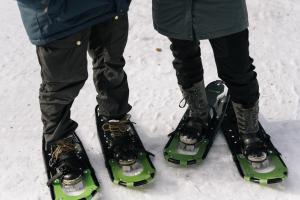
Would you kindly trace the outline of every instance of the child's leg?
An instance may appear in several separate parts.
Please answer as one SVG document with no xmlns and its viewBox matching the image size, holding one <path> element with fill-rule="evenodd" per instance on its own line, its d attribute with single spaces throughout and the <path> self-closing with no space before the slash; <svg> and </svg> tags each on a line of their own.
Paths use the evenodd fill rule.
<svg viewBox="0 0 300 200">
<path fill-rule="evenodd" d="M 128 103 L 129 93 L 127 78 L 126 74 L 123 69 L 125 65 L 125 61 L 123 54 L 127 42 L 128 30 L 128 16 L 121 16 L 117 19 L 112 19 L 107 22 L 99 24 L 93 27 L 92 28 L 89 47 L 89 53 L 93 60 L 94 83 L 98 93 L 97 98 L 100 114 L 112 118 L 119 118 L 130 111 L 131 107 Z"/>
<path fill-rule="evenodd" d="M 203 78 L 203 69 L 202 65 L 200 52 L 199 41 L 193 41 L 173 39 L 170 39 L 172 43 L 171 48 L 174 58 L 173 65 L 176 71 L 177 78 L 182 92 L 184 98 L 189 107 L 189 111 L 188 115 L 190 119 L 185 126 L 187 131 L 182 131 L 180 134 L 180 139 L 184 144 L 193 145 L 200 139 L 203 131 L 206 127 L 208 123 L 208 105 Z"/>
<path fill-rule="evenodd" d="M 250 161 L 263 162 L 266 160 L 266 156 L 264 143 L 260 137 L 258 121 L 259 107 L 258 103 L 259 95 L 259 89 L 256 72 L 254 71 L 253 60 L 249 55 L 249 47 L 248 30 L 246 30 L 241 32 L 220 38 L 210 40 L 212 46 L 214 51 L 219 77 L 224 80 L 229 89 L 230 94 L 232 98 L 232 104 L 237 121 L 238 131 L 243 142 L 242 147 L 243 154 L 245 154 Z"/>
<path fill-rule="evenodd" d="M 217 66 L 218 72 L 219 77 L 225 82 L 229 89 L 230 94 L 233 102 L 241 104 L 246 107 L 250 107 L 255 104 L 259 97 L 259 89 L 256 72 L 254 71 L 253 60 L 249 55 L 249 49 L 248 30 L 246 30 L 241 32 L 227 36 L 210 40 L 214 53 Z"/>
<path fill-rule="evenodd" d="M 43 46 L 37 46 L 37 53 L 41 67 L 42 85 L 41 83 L 39 96 L 40 102 L 40 107 L 42 114 L 42 121 L 44 125 L 43 131 L 46 142 L 53 142 L 74 131 L 77 127 L 77 123 L 70 119 L 70 108 L 75 98 L 84 84 L 87 77 L 87 61 L 86 56 L 89 34 L 88 29 L 68 37 L 55 41 Z"/>
<path fill-rule="evenodd" d="M 169 38 L 172 43 L 170 48 L 173 54 L 174 58 L 173 62 L 173 66 L 176 71 L 177 78 L 178 80 L 178 84 L 184 89 L 192 87 L 194 84 L 203 80 L 203 70 L 200 51 L 199 42 L 197 41 L 181 40 Z"/>
</svg>

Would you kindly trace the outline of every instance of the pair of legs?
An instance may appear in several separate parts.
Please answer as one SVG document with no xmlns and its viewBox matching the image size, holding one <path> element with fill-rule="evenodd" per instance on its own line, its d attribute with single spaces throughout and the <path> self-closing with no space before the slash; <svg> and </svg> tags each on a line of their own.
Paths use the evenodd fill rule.
<svg viewBox="0 0 300 200">
<path fill-rule="evenodd" d="M 248 30 L 244 30 L 244 31 L 230 35 L 214 39 L 209 40 L 213 50 L 218 73 L 219 77 L 224 81 L 228 88 L 233 102 L 241 104 L 246 107 L 252 107 L 259 98 L 259 89 L 255 70 L 254 72 L 253 60 L 249 55 L 249 35 Z M 197 40 L 192 41 L 175 39 L 169 38 L 172 43 L 171 48 L 174 58 L 173 65 L 175 69 L 179 85 L 184 89 L 191 88 L 194 84 L 203 80 L 203 69 L 199 44 Z"/>
<path fill-rule="evenodd" d="M 249 55 L 249 33 L 247 29 L 246 30 L 226 36 L 209 40 L 213 50 L 218 73 L 219 77 L 224 81 L 228 88 L 237 121 L 238 130 L 243 141 L 242 148 L 243 153 L 262 160 L 266 157 L 264 153 L 264 144 L 260 137 L 258 119 L 259 105 L 258 107 L 259 89 L 256 72 L 254 71 L 253 60 Z M 190 120 L 187 126 L 198 127 L 195 133 L 204 132 L 208 119 L 208 106 L 205 93 L 203 78 L 203 69 L 202 65 L 199 45 L 199 41 L 195 41 L 179 40 L 170 38 L 172 44 L 171 49 L 175 58 L 173 63 L 183 95 L 189 105 L 190 111 Z M 192 144 L 196 142 L 197 135 L 189 133 L 191 128 L 188 128 L 189 131 L 181 133 L 180 139 L 183 143 Z"/>
<path fill-rule="evenodd" d="M 126 74 L 123 69 L 125 65 L 123 54 L 127 42 L 128 30 L 128 20 L 127 16 L 120 16 L 117 20 L 113 19 L 99 24 L 70 36 L 50 43 L 43 46 L 37 46 L 37 53 L 41 69 L 42 82 L 39 93 L 40 107 L 42 114 L 42 120 L 44 127 L 43 132 L 46 143 L 49 144 L 62 138 L 72 132 L 77 128 L 78 124 L 70 118 L 70 109 L 74 100 L 83 86 L 88 76 L 87 69 L 87 51 L 93 60 L 93 77 L 95 86 L 98 94 L 97 99 L 99 106 L 99 113 L 107 117 L 116 118 L 120 117 L 130 111 L 131 107 L 128 103 L 129 92 Z"/>
</svg>

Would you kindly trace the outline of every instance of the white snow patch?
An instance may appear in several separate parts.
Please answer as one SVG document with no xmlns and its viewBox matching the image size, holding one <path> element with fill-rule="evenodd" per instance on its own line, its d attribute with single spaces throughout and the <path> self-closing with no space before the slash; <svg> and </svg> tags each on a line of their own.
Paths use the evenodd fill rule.
<svg viewBox="0 0 300 200">
<path fill-rule="evenodd" d="M 153 183 L 139 189 L 131 190 L 112 184 L 107 173 L 96 134 L 96 128 L 94 122 L 95 90 L 90 76 L 73 107 L 73 118 L 79 122 L 78 133 L 88 153 L 102 186 L 102 199 L 167 200 L 221 200 L 295 200 L 300 199 L 300 169 L 299 165 L 300 123 L 300 36 L 300 0 L 273 1 L 249 0 L 251 54 L 254 58 L 260 84 L 261 97 L 260 101 L 261 109 L 260 119 L 268 133 L 272 136 L 274 143 L 281 152 L 289 168 L 289 177 L 284 183 L 266 187 L 246 182 L 239 175 L 223 137 L 219 134 L 204 165 L 184 169 L 171 165 L 163 159 L 162 150 L 168 139 L 166 135 L 175 128 L 185 110 L 177 108 L 181 97 L 176 81 L 175 74 L 171 64 L 172 58 L 168 40 L 153 30 L 151 15 L 151 1 L 133 1 L 130 11 L 130 33 L 125 55 L 127 62 L 126 70 L 128 74 L 131 93 L 130 101 L 133 106 L 132 113 L 133 121 L 137 122 L 137 129 L 147 149 L 156 154 L 154 162 L 158 172 Z M 41 152 L 42 127 L 38 101 L 38 90 L 40 82 L 40 70 L 35 53 L 35 47 L 29 43 L 20 18 L 16 1 L 1 1 L 0 24 L 0 56 L 0 100 L 0 199 L 10 200 L 21 199 L 50 199 L 50 194 L 46 185 L 46 179 Z M 217 79 L 216 70 L 211 48 L 206 40 L 201 43 L 206 83 Z M 90 63 L 88 73 L 92 74 L 92 68 Z M 155 48 L 161 48 L 163 52 L 158 52 Z"/>
</svg>

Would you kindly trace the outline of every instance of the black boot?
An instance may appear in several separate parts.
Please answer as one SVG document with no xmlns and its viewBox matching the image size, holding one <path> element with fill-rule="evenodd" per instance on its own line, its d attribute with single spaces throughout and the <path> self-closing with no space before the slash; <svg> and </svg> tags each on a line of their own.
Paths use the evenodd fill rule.
<svg viewBox="0 0 300 200">
<path fill-rule="evenodd" d="M 82 150 L 80 145 L 76 142 L 77 140 L 74 134 L 72 134 L 67 137 L 57 141 L 50 145 L 49 144 L 48 152 L 51 156 L 49 163 L 50 170 L 56 172 L 48 182 L 47 184 L 50 185 L 57 179 L 59 179 L 63 187 L 65 188 L 74 186 L 82 182 L 83 166 L 81 162 L 81 158 Z"/>
<path fill-rule="evenodd" d="M 182 93 L 184 99 L 188 105 L 188 120 L 187 122 L 180 133 L 180 141 L 185 144 L 188 145 L 193 145 L 199 141 L 202 137 L 204 132 L 208 127 L 208 120 L 209 122 L 208 112 L 209 108 L 207 100 L 204 82 L 202 79 L 202 81 L 197 83 L 193 85 L 193 87 L 186 89 L 181 88 Z"/>
<path fill-rule="evenodd" d="M 242 147 L 243 154 L 247 157 L 248 160 L 254 163 L 258 163 L 266 161 L 267 157 L 267 153 L 265 147 L 261 132 L 260 131 L 258 119 L 259 107 L 258 100 L 254 105 L 246 109 L 243 105 L 232 102 L 233 108 L 235 112 L 237 121 L 238 129 L 243 144 Z"/>
<path fill-rule="evenodd" d="M 123 169 L 125 171 L 130 171 L 136 163 L 139 151 L 137 141 L 133 131 L 130 125 L 132 123 L 130 120 L 130 115 L 126 114 L 123 118 L 119 119 L 110 119 L 102 117 L 101 121 L 103 121 L 102 129 L 103 129 L 105 140 L 107 144 L 107 148 L 113 152 L 113 157 Z"/>
</svg>

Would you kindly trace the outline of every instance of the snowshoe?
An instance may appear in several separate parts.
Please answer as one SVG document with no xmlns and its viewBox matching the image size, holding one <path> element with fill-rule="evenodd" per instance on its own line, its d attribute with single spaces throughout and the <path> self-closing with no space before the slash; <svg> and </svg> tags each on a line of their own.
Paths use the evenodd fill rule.
<svg viewBox="0 0 300 200">
<path fill-rule="evenodd" d="M 94 170 L 91 165 L 84 149 L 81 142 L 74 132 L 67 137 L 60 140 L 50 145 L 46 145 L 44 138 L 43 141 L 43 155 L 48 178 L 48 183 L 46 184 L 50 187 L 51 196 L 53 200 L 67 200 L 92 199 L 100 189 L 99 183 L 95 175 Z"/>
<path fill-rule="evenodd" d="M 222 123 L 222 131 L 225 137 L 228 144 L 233 157 L 233 159 L 238 169 L 241 176 L 246 180 L 261 184 L 268 184 L 277 183 L 283 181 L 287 177 L 288 171 L 279 151 L 275 148 L 270 139 L 270 137 L 265 131 L 260 123 L 258 125 L 260 130 L 257 132 L 255 137 L 243 138 L 243 135 L 239 134 L 236 117 L 231 102 L 230 102 Z"/>
<path fill-rule="evenodd" d="M 164 149 L 164 156 L 166 160 L 172 163 L 184 166 L 200 163 L 205 159 L 213 143 L 215 137 L 220 127 L 228 102 L 227 88 L 222 81 L 219 80 L 209 83 L 205 89 L 208 103 L 209 107 L 209 117 L 208 124 L 202 127 L 203 128 L 201 134 L 198 133 L 196 128 L 186 126 L 190 119 L 189 116 L 189 107 L 183 116 L 177 127 L 173 132 L 169 134 L 169 140 L 166 145 Z M 195 136 L 188 136 L 189 140 L 183 140 L 182 136 L 182 132 Z"/>
<path fill-rule="evenodd" d="M 130 120 L 130 116 L 126 115 L 123 119 L 117 120 L 110 120 L 103 116 L 98 113 L 98 106 L 96 106 L 95 112 L 98 135 L 101 145 L 103 154 L 105 159 L 105 163 L 112 181 L 117 184 L 128 187 L 134 187 L 146 184 L 151 181 L 154 177 L 155 173 L 155 169 L 150 158 L 151 152 L 146 151 L 134 127 L 132 122 Z"/>
</svg>

